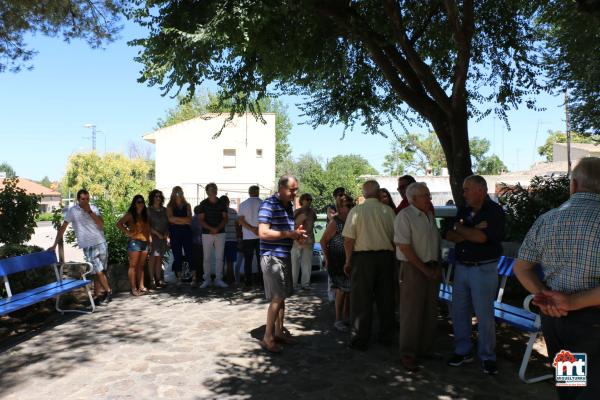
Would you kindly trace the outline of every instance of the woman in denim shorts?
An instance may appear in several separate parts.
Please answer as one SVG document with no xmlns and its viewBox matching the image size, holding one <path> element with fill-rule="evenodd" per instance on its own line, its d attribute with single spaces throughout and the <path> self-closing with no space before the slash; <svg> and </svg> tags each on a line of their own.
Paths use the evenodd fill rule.
<svg viewBox="0 0 600 400">
<path fill-rule="evenodd" d="M 128 252 L 129 264 L 128 275 L 131 288 L 131 293 L 134 297 L 149 291 L 144 286 L 144 268 L 148 252 L 148 248 L 150 237 L 150 230 L 147 210 L 143 196 L 138 194 L 134 197 L 126 214 L 118 221 L 117 226 L 129 239 L 128 246 Z"/>
</svg>

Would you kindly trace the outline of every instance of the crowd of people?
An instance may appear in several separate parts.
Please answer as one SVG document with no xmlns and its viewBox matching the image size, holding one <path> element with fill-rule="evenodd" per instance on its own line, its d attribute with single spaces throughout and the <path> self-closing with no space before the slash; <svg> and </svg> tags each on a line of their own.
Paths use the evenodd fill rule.
<svg viewBox="0 0 600 400">
<path fill-rule="evenodd" d="M 356 202 L 341 186 L 333 192 L 334 203 L 327 208 L 327 225 L 320 241 L 335 298 L 335 329 L 350 333 L 349 348 L 364 351 L 370 345 L 375 301 L 378 322 L 377 341 L 386 346 L 393 345 L 397 327 L 395 316 L 398 310 L 400 362 L 409 371 L 417 370 L 421 358 L 439 357 L 434 351 L 439 283 L 442 277 L 441 240 L 453 241 L 456 255 L 451 313 L 455 350 L 446 363 L 454 368 L 473 361 L 472 314 L 477 318 L 477 355 L 484 373 L 497 375 L 495 343 L 494 301 L 498 287 L 497 264 L 503 252 L 505 217 L 504 208 L 489 197 L 486 179 L 478 175 L 467 176 L 463 184 L 464 206 L 458 208 L 456 219 L 447 231 L 441 233 L 436 224 L 431 194 L 426 184 L 406 175 L 398 179 L 398 191 L 403 199 L 396 207 L 390 193 L 372 179 L 362 185 L 363 202 Z M 265 333 L 260 345 L 269 352 L 282 352 L 282 345 L 296 343 L 285 325 L 285 300 L 297 289 L 309 289 L 316 216 L 310 193 L 301 194 L 297 208 L 298 180 L 291 175 L 279 179 L 276 193 L 261 201 L 257 185 L 249 188 L 249 198 L 240 204 L 239 211 L 232 209 L 226 196 L 217 197 L 218 187 L 212 183 L 206 186 L 207 198 L 192 210 L 180 187 L 175 187 L 165 208 L 162 192 L 152 190 L 147 207 L 141 195 L 135 195 L 127 212 L 118 222 L 118 228 L 128 237 L 129 275 L 132 295 L 137 296 L 149 290 L 144 285 L 144 265 L 149 254 L 150 289 L 162 287 L 162 258 L 170 246 L 174 257 L 172 267 L 179 285 L 184 253 L 193 272 L 192 285 L 226 287 L 238 254 L 244 254 L 243 276 L 246 286 L 261 285 L 269 302 Z M 585 389 L 575 388 L 560 391 L 561 397 L 568 398 L 577 390 L 597 397 L 600 349 L 600 159 L 584 158 L 574 169 L 571 182 L 571 199 L 561 207 L 539 218 L 527 236 L 520 250 L 515 270 L 520 282 L 533 293 L 542 313 L 542 326 L 550 357 L 564 348 L 589 354 L 588 375 L 596 380 Z M 60 242 L 67 225 L 72 222 L 80 246 L 96 274 L 96 293 L 110 299 L 112 293 L 104 274 L 107 248 L 102 235 L 103 221 L 96 207 L 90 204 L 88 191 L 82 190 L 77 193 L 78 203 L 67 212 L 55 243 Z M 544 281 L 533 269 L 538 264 L 542 264 Z M 256 275 L 251 272 L 254 258 L 260 266 Z M 214 259 L 214 281 L 209 267 Z"/>
</svg>

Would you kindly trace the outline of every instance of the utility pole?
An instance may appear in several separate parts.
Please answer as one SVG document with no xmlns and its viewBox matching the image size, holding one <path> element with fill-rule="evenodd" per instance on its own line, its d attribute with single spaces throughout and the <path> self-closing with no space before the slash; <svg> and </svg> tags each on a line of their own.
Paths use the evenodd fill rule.
<svg viewBox="0 0 600 400">
<path fill-rule="evenodd" d="M 571 138 L 570 123 L 570 119 L 568 105 L 568 90 L 565 90 L 564 95 L 565 103 L 566 125 L 567 152 L 567 156 L 568 170 L 567 176 L 570 177 L 571 175 L 572 162 L 571 161 Z"/>
<path fill-rule="evenodd" d="M 96 152 L 96 136 L 97 132 L 96 129 L 96 125 L 92 124 L 85 124 L 84 127 L 87 128 L 91 128 L 92 130 L 92 137 L 91 135 L 92 143 L 92 151 Z"/>
</svg>

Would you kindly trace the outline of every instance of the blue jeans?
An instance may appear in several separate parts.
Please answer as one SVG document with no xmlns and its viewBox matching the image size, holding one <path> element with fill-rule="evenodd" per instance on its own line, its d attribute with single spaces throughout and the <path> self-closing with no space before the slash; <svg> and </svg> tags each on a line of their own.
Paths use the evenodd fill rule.
<svg viewBox="0 0 600 400">
<path fill-rule="evenodd" d="M 472 348 L 471 335 L 472 330 L 471 319 L 474 310 L 478 323 L 478 355 L 481 360 L 496 360 L 495 349 L 495 333 L 494 302 L 498 285 L 497 262 L 475 266 L 466 266 L 457 261 L 453 288 L 452 313 L 453 327 L 455 339 L 455 354 L 465 355 L 471 352 Z"/>
</svg>

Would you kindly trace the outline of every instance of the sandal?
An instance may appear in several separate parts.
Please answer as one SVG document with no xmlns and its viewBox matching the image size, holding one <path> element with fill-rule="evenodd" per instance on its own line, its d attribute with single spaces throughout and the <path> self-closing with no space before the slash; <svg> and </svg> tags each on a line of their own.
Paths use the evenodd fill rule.
<svg viewBox="0 0 600 400">
<path fill-rule="evenodd" d="M 133 296 L 137 297 L 141 295 L 141 293 L 137 290 L 131 290 L 130 292 L 132 296 Z"/>
<path fill-rule="evenodd" d="M 283 352 L 281 346 L 278 346 L 274 341 L 273 343 L 269 344 L 263 340 L 260 340 L 259 343 L 262 348 L 267 351 L 271 353 L 279 353 Z"/>
<path fill-rule="evenodd" d="M 145 287 L 141 288 L 139 290 L 140 293 L 145 294 L 149 292 L 149 290 Z"/>
</svg>

